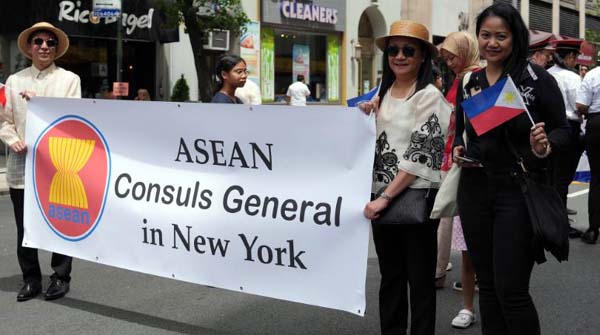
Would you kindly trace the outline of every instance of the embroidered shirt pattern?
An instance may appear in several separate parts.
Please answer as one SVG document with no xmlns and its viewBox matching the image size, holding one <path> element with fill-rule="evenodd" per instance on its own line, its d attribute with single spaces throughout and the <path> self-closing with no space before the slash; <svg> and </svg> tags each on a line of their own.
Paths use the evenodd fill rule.
<svg viewBox="0 0 600 335">
<path fill-rule="evenodd" d="M 376 141 L 376 148 L 374 166 L 373 181 L 388 184 L 394 179 L 398 172 L 398 157 L 395 149 L 391 149 L 390 145 L 388 141 L 386 132 L 384 130 Z"/>
<path fill-rule="evenodd" d="M 424 124 L 420 127 L 420 131 L 414 131 L 411 136 L 410 143 L 402 158 L 423 164 L 434 170 L 440 170 L 443 159 L 444 142 L 444 138 L 438 118 L 435 114 L 432 114 Z"/>
</svg>

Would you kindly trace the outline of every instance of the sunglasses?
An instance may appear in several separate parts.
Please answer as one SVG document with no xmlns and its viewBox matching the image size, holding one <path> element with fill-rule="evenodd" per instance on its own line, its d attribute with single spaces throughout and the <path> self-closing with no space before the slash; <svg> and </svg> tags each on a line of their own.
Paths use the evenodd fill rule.
<svg viewBox="0 0 600 335">
<path fill-rule="evenodd" d="M 385 51 L 387 52 L 388 56 L 395 57 L 399 54 L 400 50 L 405 57 L 409 58 L 414 56 L 416 52 L 416 48 L 412 46 L 408 45 L 404 45 L 401 49 L 397 46 L 393 45 L 387 47 Z"/>
<path fill-rule="evenodd" d="M 50 48 L 54 48 L 58 45 L 58 41 L 54 39 L 51 39 L 45 40 L 41 38 L 36 38 L 32 41 L 34 45 L 38 46 L 42 46 L 45 41 L 46 43 L 46 45 Z"/>
</svg>

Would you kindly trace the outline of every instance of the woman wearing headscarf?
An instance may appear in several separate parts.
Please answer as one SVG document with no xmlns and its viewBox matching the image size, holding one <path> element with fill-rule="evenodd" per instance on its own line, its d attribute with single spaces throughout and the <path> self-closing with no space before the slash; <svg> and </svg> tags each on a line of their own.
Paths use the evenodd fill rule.
<svg viewBox="0 0 600 335">
<path fill-rule="evenodd" d="M 392 23 L 389 35 L 376 39 L 376 44 L 383 52 L 383 76 L 378 98 L 358 106 L 364 111 L 376 110 L 377 114 L 377 137 L 372 191 L 374 196 L 364 209 L 364 216 L 373 221 L 373 235 L 380 266 L 381 280 L 379 296 L 381 334 L 406 334 L 408 320 L 409 290 L 410 294 L 411 335 L 434 335 L 436 306 L 435 273 L 437 247 L 436 234 L 438 221 L 427 218 L 418 223 L 398 222 L 391 225 L 376 221 L 387 208 L 395 205 L 394 198 L 411 189 L 427 190 L 425 200 L 429 214 L 441 181 L 440 169 L 442 162 L 445 137 L 451 111 L 441 92 L 433 85 L 432 56 L 438 51 L 429 41 L 429 31 L 424 25 L 411 21 L 403 20 Z"/>
<path fill-rule="evenodd" d="M 459 328 L 467 328 L 476 321 L 473 302 L 475 290 L 475 271 L 468 255 L 459 216 L 452 218 L 441 218 L 438 230 L 438 264 L 436 272 L 436 285 L 439 285 L 440 278 L 444 279 L 450 252 L 450 246 L 462 253 L 461 281 L 453 284 L 453 288 L 462 289 L 464 306 L 452 321 L 452 326 Z M 447 101 L 455 107 L 457 92 L 462 93 L 462 85 L 465 75 L 479 69 L 479 53 L 477 41 L 471 34 L 464 32 L 453 32 L 448 35 L 441 46 L 441 56 L 455 76 L 453 83 L 446 96 Z M 452 165 L 452 147 L 456 125 L 454 107 L 450 122 L 442 167 L 442 174 L 447 173 Z"/>
</svg>

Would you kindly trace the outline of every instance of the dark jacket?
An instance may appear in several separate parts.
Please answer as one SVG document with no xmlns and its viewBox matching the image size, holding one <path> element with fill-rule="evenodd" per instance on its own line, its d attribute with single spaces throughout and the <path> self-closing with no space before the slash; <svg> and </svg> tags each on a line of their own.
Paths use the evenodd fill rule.
<svg viewBox="0 0 600 335">
<path fill-rule="evenodd" d="M 525 166 L 531 171 L 543 171 L 547 166 L 549 158 L 541 159 L 537 158 L 532 152 L 529 140 L 529 136 L 532 125 L 527 114 L 523 113 L 516 117 L 478 137 L 471 124 L 465 118 L 461 104 L 464 99 L 463 95 L 469 93 L 471 88 L 488 88 L 489 84 L 485 75 L 485 68 L 472 74 L 465 88 L 465 92 L 457 95 L 456 114 L 457 122 L 454 146 L 464 145 L 462 136 L 466 126 L 468 141 L 466 147 L 466 156 L 480 160 L 486 170 L 496 172 L 515 171 L 518 167 L 515 157 L 508 144 L 510 140 L 519 153 L 524 157 Z M 535 123 L 545 122 L 545 129 L 554 152 L 568 141 L 568 134 L 569 126 L 567 122 L 564 103 L 561 92 L 553 76 L 541 67 L 530 63 L 523 72 L 520 78 L 513 78 Z"/>
</svg>

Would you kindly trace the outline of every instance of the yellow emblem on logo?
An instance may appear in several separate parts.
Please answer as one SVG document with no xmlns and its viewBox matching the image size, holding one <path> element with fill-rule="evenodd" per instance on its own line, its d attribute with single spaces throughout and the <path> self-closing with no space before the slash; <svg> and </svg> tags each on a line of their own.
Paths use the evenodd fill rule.
<svg viewBox="0 0 600 335">
<path fill-rule="evenodd" d="M 52 180 L 50 188 L 49 201 L 54 203 L 86 209 L 88 208 L 88 201 L 84 186 L 78 173 L 83 169 L 89 160 L 93 152 L 95 144 L 94 140 L 79 139 L 59 137 L 49 137 L 49 149 L 52 162 L 57 171 Z"/>
</svg>

